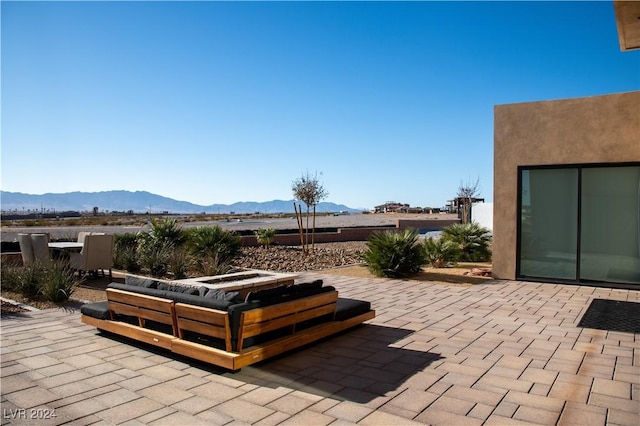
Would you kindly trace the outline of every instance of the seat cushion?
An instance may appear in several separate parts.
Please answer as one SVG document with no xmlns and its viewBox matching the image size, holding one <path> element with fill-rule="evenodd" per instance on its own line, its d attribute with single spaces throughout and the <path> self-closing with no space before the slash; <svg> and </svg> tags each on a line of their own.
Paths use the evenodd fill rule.
<svg viewBox="0 0 640 426">
<path fill-rule="evenodd" d="M 81 314 L 89 316 L 98 319 L 105 320 L 109 320 L 110 318 L 108 305 L 108 301 L 102 301 L 81 305 Z"/>
<path fill-rule="evenodd" d="M 335 316 L 335 320 L 341 321 L 366 313 L 371 310 L 371 306 L 370 302 L 354 299 L 342 298 L 338 298 Z"/>
</svg>

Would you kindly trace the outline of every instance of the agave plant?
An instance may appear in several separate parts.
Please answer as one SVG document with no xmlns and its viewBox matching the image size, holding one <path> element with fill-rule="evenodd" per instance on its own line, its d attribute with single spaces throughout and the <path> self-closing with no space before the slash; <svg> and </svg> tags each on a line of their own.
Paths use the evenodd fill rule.
<svg viewBox="0 0 640 426">
<path fill-rule="evenodd" d="M 417 231 L 408 229 L 400 232 L 392 232 L 390 231 L 375 233 L 370 236 L 367 242 L 367 249 L 363 255 L 363 259 L 370 271 L 377 276 L 396 278 L 408 277 L 417 274 L 425 263 L 425 254 L 424 250 L 418 241 L 419 237 Z"/>
<path fill-rule="evenodd" d="M 442 238 L 446 240 L 451 241 L 458 245 L 461 254 L 460 261 L 471 262 L 476 262 L 487 261 L 491 259 L 490 242 L 491 244 L 491 231 L 483 227 L 476 223 L 470 223 L 468 224 L 456 224 L 443 228 L 442 233 Z"/>
</svg>

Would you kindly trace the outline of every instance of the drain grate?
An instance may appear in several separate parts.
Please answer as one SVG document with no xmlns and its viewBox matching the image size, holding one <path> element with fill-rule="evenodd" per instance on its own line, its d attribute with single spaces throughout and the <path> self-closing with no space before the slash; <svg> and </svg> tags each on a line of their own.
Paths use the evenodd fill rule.
<svg viewBox="0 0 640 426">
<path fill-rule="evenodd" d="M 599 329 L 611 331 L 620 331 L 625 332 L 640 333 L 640 303 L 610 300 L 604 299 L 594 299 L 580 321 L 577 327 Z"/>
</svg>

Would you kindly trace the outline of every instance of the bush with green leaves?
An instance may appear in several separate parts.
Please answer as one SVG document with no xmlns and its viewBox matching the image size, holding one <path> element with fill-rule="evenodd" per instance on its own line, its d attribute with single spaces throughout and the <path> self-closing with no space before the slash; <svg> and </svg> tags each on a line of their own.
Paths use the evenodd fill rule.
<svg viewBox="0 0 640 426">
<path fill-rule="evenodd" d="M 187 237 L 185 231 L 180 226 L 175 218 L 166 218 L 163 220 L 158 220 L 152 219 L 150 224 L 151 228 L 148 234 L 152 241 L 161 245 L 168 243 L 176 247 L 182 246 L 186 241 Z"/>
<path fill-rule="evenodd" d="M 370 236 L 367 242 L 367 249 L 363 255 L 363 259 L 369 269 L 374 275 L 382 277 L 399 278 L 409 277 L 415 275 L 421 271 L 422 267 L 425 263 L 425 252 L 422 246 L 419 242 L 419 236 L 416 230 L 407 229 L 399 232 L 388 231 L 375 233 Z"/>
<path fill-rule="evenodd" d="M 28 297 L 41 297 L 46 300 L 57 303 L 63 302 L 69 299 L 76 287 L 80 284 L 81 280 L 69 266 L 67 262 L 60 260 L 54 260 L 47 264 L 37 263 L 25 266 L 18 264 L 3 262 L 2 267 L 2 284 L 3 288 L 20 293 Z"/>
<path fill-rule="evenodd" d="M 276 234 L 276 230 L 272 228 L 261 228 L 253 232 L 258 243 L 259 244 L 268 248 L 271 245 Z"/>
<path fill-rule="evenodd" d="M 460 251 L 458 245 L 452 241 L 441 238 L 436 238 L 430 237 L 425 239 L 423 244 L 427 263 L 436 268 L 440 268 L 454 266 L 460 256 Z"/>
<path fill-rule="evenodd" d="M 173 279 L 182 279 L 186 278 L 188 273 L 194 265 L 194 259 L 190 252 L 185 247 L 172 247 L 168 256 L 167 263 L 167 271 L 171 274 Z"/>
<path fill-rule="evenodd" d="M 218 273 L 226 273 L 231 267 L 231 261 L 241 253 L 242 243 L 242 238 L 236 233 L 232 231 L 227 231 L 216 225 L 217 226 L 199 226 L 188 231 L 188 248 L 197 261 L 200 270 L 207 275 L 216 275 L 211 272 L 220 271 L 224 271 Z"/>
<path fill-rule="evenodd" d="M 116 234 L 114 237 L 114 267 L 117 269 L 123 269 L 129 272 L 135 273 L 140 271 L 141 267 L 138 258 L 137 250 L 138 244 L 138 233 L 125 233 L 123 234 Z"/>
<path fill-rule="evenodd" d="M 168 270 L 169 260 L 174 247 L 169 241 L 158 240 L 154 240 L 148 237 L 144 237 L 140 239 L 137 251 L 137 258 L 142 268 L 152 276 L 161 277 L 165 276 Z"/>
<path fill-rule="evenodd" d="M 39 293 L 47 300 L 56 303 L 67 301 L 82 280 L 76 275 L 74 270 L 70 268 L 68 263 L 64 261 L 52 261 L 48 266 L 43 269 L 42 273 Z"/>
<path fill-rule="evenodd" d="M 451 241 L 457 245 L 460 251 L 460 261 L 467 262 L 480 262 L 489 261 L 491 258 L 490 246 L 492 237 L 489 229 L 483 227 L 476 223 L 470 223 L 466 224 L 456 224 L 443 228 L 441 238 L 446 240 Z"/>
</svg>

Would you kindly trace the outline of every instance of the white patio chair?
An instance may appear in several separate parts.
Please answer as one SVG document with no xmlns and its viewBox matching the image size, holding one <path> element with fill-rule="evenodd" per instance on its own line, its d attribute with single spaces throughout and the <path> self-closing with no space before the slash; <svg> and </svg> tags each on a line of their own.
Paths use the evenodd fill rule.
<svg viewBox="0 0 640 426">
<path fill-rule="evenodd" d="M 49 243 L 49 234 L 39 233 L 41 234 L 30 234 L 33 250 L 34 258 L 35 262 L 45 265 L 49 264 L 51 260 L 50 250 L 48 245 Z"/>
<path fill-rule="evenodd" d="M 32 242 L 30 234 L 22 233 L 18 233 L 18 240 L 20 248 L 22 259 L 25 266 L 33 264 L 35 260 L 34 255 Z"/>
<path fill-rule="evenodd" d="M 92 235 L 85 236 L 84 241 L 84 245 L 80 253 L 70 253 L 70 264 L 72 268 L 78 270 L 81 275 L 87 272 L 97 275 L 100 270 L 104 276 L 104 270 L 109 270 L 109 277 L 112 277 L 114 235 Z"/>
</svg>

